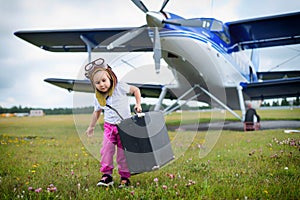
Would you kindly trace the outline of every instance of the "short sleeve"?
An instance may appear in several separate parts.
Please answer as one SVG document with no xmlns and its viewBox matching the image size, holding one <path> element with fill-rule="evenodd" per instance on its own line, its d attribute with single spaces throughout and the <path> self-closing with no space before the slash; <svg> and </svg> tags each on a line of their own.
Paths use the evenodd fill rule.
<svg viewBox="0 0 300 200">
<path fill-rule="evenodd" d="M 130 91 L 130 85 L 126 84 L 128 83 L 122 82 L 117 83 L 119 84 L 119 88 L 122 94 L 123 93 L 128 94 Z"/>
</svg>

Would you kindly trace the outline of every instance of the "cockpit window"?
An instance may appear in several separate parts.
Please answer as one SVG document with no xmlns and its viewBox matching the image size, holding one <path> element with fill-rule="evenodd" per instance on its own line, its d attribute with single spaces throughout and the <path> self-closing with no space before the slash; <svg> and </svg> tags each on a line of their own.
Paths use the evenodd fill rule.
<svg viewBox="0 0 300 200">
<path fill-rule="evenodd" d="M 219 32 L 223 31 L 223 23 L 219 21 L 215 20 L 213 20 L 212 25 L 210 29 L 211 31 L 215 31 Z"/>
</svg>

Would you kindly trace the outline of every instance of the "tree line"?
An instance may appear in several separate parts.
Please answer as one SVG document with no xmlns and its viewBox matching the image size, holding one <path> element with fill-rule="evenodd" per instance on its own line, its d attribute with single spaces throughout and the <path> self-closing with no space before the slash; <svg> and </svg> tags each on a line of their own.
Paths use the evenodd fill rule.
<svg viewBox="0 0 300 200">
<path fill-rule="evenodd" d="M 0 114 L 5 113 L 30 113 L 31 110 L 43 110 L 44 114 L 49 115 L 56 115 L 75 114 L 90 114 L 94 111 L 94 107 L 92 106 L 88 107 L 72 108 L 34 108 L 30 107 L 14 106 L 10 108 L 5 108 L 0 106 Z M 189 107 L 188 105 L 184 105 L 179 107 L 179 109 L 184 110 L 190 110 L 207 109 L 211 107 L 200 107 L 202 108 L 196 107 Z M 142 103 L 142 110 L 145 112 L 149 111 L 154 109 L 155 105 Z M 134 109 L 134 105 L 130 105 L 131 110 L 133 111 Z M 169 106 L 164 104 L 163 103 L 162 108 L 165 108 Z M 174 107 L 176 106 L 175 104 Z"/>
<path fill-rule="evenodd" d="M 268 102 L 263 102 L 262 105 L 263 107 L 274 106 L 274 107 L 279 106 L 298 106 L 300 105 L 300 101 L 299 97 L 295 97 L 297 98 L 291 101 L 289 101 L 285 98 L 282 99 L 281 102 L 278 100 L 273 100 L 273 102 L 272 103 Z"/>
<path fill-rule="evenodd" d="M 18 106 L 14 106 L 10 108 L 5 108 L 0 106 L 0 114 L 5 113 L 30 113 L 30 110 L 43 110 L 43 112 L 47 115 L 55 115 L 76 114 L 89 114 L 93 112 L 94 108 L 93 106 L 88 107 L 72 108 L 35 108 Z M 267 102 L 263 102 L 262 106 L 264 107 L 275 106 L 290 106 L 291 102 L 286 99 L 284 98 L 281 102 L 277 100 L 276 100 L 271 103 Z M 180 110 L 192 110 L 207 109 L 211 108 L 209 106 L 195 107 L 191 107 L 187 105 L 184 105 L 179 107 Z M 151 104 L 146 104 L 144 103 L 141 105 L 144 112 L 146 112 L 153 109 L 155 105 Z M 300 106 L 300 101 L 298 96 L 297 98 L 292 101 L 293 106 Z M 167 105 L 163 104 L 162 107 L 165 108 L 169 105 Z M 133 112 L 133 109 L 134 105 L 131 105 L 131 109 Z"/>
<path fill-rule="evenodd" d="M 92 106 L 88 107 L 72 108 L 34 108 L 30 107 L 14 106 L 10 108 L 5 108 L 0 106 L 0 114 L 5 113 L 30 113 L 31 110 L 43 110 L 44 114 L 47 115 L 56 115 L 75 114 L 90 114 L 94 111 L 94 107 Z M 154 105 L 148 104 L 142 104 L 142 108 L 144 112 L 148 111 L 154 107 Z M 133 110 L 134 105 L 131 105 L 131 110 Z"/>
</svg>

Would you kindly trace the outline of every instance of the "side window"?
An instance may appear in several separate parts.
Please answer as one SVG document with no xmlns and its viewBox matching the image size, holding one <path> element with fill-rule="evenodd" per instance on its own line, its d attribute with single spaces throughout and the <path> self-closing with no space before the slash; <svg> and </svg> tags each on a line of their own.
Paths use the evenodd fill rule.
<svg viewBox="0 0 300 200">
<path fill-rule="evenodd" d="M 203 28 L 208 29 L 210 28 L 211 22 L 208 20 L 203 20 L 202 25 Z"/>
</svg>

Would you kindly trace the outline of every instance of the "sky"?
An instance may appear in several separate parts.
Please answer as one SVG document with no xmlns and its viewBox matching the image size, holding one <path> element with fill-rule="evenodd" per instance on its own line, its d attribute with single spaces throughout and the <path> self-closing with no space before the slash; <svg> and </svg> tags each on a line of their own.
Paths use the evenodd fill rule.
<svg viewBox="0 0 300 200">
<path fill-rule="evenodd" d="M 14 32 L 22 30 L 42 30 L 65 29 L 96 28 L 123 27 L 138 27 L 146 23 L 145 16 L 130 0 L 91 0 L 87 1 L 75 0 L 25 0 L 18 0 L 12 1 L 4 0 L 0 0 L 0 29 L 1 33 L 0 41 L 1 45 L 0 50 L 0 106 L 7 108 L 15 106 L 42 108 L 69 108 L 73 107 L 73 93 L 49 84 L 43 81 L 46 78 L 67 78 L 76 79 L 84 62 L 87 60 L 87 53 L 58 53 L 48 52 L 38 48 L 20 39 L 13 35 Z M 225 22 L 292 12 L 300 11 L 300 1 L 290 0 L 217 0 L 213 1 L 209 0 L 170 0 L 164 11 L 175 13 L 185 18 L 208 17 L 213 17 Z M 299 54 L 300 50 L 299 46 L 287 48 L 284 54 L 278 53 L 282 48 L 275 48 L 266 52 L 261 60 L 261 66 L 264 66 L 264 70 L 269 70 L 275 68 L 281 70 L 288 68 L 294 70 L 300 68 L 295 64 L 300 62 L 299 56 L 287 62 L 290 58 Z M 163 0 L 145 0 L 143 1 L 149 10 L 159 11 Z"/>
</svg>

